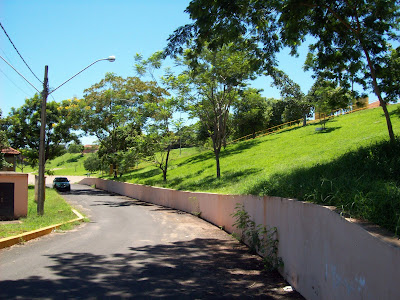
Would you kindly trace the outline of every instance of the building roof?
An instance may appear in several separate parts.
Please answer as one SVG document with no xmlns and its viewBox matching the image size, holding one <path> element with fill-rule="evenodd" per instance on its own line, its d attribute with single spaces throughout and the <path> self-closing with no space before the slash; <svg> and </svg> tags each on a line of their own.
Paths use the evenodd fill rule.
<svg viewBox="0 0 400 300">
<path fill-rule="evenodd" d="M 10 147 L 6 148 L 5 148 L 1 150 L 1 153 L 5 154 L 14 155 L 19 155 L 20 153 L 19 151 L 14 149 Z"/>
</svg>

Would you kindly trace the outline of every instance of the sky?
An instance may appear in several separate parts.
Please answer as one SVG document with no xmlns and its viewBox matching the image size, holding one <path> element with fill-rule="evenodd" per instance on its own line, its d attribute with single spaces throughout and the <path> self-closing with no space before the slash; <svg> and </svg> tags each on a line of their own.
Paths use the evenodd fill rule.
<svg viewBox="0 0 400 300">
<path fill-rule="evenodd" d="M 48 65 L 49 89 L 55 88 L 95 61 L 113 55 L 117 58 L 115 62 L 101 61 L 95 64 L 61 87 L 49 96 L 48 101 L 59 101 L 76 97 L 81 98 L 85 89 L 100 81 L 107 72 L 113 72 L 122 77 L 135 76 L 134 66 L 134 55 L 139 52 L 146 58 L 154 52 L 165 48 L 169 35 L 180 26 L 190 23 L 189 15 L 184 12 L 190 0 L 115 0 L 111 1 L 97 0 L 71 0 L 65 1 L 35 0 L 0 0 L 0 21 L 18 51 L 38 78 L 43 82 L 45 65 Z M 30 85 L 6 63 L 0 58 L 0 107 L 4 117 L 8 115 L 12 107 L 17 108 L 23 105 L 26 98 L 32 98 L 36 90 Z M 300 48 L 300 56 L 296 58 L 289 55 L 289 50 L 284 50 L 278 56 L 280 69 L 286 72 L 290 78 L 301 86 L 303 92 L 307 93 L 314 81 L 311 72 L 304 72 L 302 68 L 307 50 L 306 46 Z M 15 50 L 4 32 L 0 28 L 0 55 L 6 60 L 32 84 L 41 92 L 42 84 L 28 69 Z M 270 86 L 271 80 L 265 76 L 250 83 L 254 88 L 264 89 L 263 96 L 268 97 L 280 98 L 279 91 Z M 84 144 L 93 142 L 94 138 L 82 138 Z"/>
</svg>

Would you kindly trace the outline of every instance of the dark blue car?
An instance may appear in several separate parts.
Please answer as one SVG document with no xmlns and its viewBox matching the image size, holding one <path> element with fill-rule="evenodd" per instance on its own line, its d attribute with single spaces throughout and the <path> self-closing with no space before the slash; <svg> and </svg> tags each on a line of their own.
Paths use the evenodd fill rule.
<svg viewBox="0 0 400 300">
<path fill-rule="evenodd" d="M 57 189 L 59 191 L 70 191 L 71 189 L 69 180 L 65 177 L 56 177 L 53 181 L 53 188 Z"/>
</svg>

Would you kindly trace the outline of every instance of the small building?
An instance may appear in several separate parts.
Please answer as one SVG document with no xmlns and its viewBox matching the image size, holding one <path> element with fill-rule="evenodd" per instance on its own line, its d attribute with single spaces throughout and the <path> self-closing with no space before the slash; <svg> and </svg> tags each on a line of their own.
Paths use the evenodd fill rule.
<svg viewBox="0 0 400 300">
<path fill-rule="evenodd" d="M 15 172 L 16 170 L 16 168 L 17 156 L 20 155 L 20 152 L 10 147 L 0 150 L 3 155 L 4 153 L 4 157 L 7 163 L 11 164 L 11 166 L 9 167 L 3 167 L 0 171 L 11 171 Z"/>
<path fill-rule="evenodd" d="M 97 152 L 99 148 L 99 145 L 84 145 L 84 149 L 82 153 L 84 154 L 93 153 Z"/>
</svg>

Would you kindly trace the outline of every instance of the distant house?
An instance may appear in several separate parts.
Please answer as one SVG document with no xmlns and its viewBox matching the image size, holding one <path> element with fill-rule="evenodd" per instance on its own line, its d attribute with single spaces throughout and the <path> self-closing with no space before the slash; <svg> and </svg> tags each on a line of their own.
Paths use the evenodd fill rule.
<svg viewBox="0 0 400 300">
<path fill-rule="evenodd" d="M 368 108 L 376 108 L 380 106 L 380 104 L 379 100 L 376 101 L 372 103 L 369 103 Z"/>
<path fill-rule="evenodd" d="M 97 152 L 99 148 L 99 146 L 97 145 L 84 145 L 84 149 L 82 153 L 84 154 L 93 153 Z"/>
<path fill-rule="evenodd" d="M 7 162 L 13 166 L 7 167 L 3 167 L 1 171 L 16 171 L 16 164 L 17 156 L 20 155 L 20 152 L 10 147 L 9 148 L 5 148 L 1 150 L 1 153 L 5 155 L 4 156 L 6 161 Z"/>
</svg>

